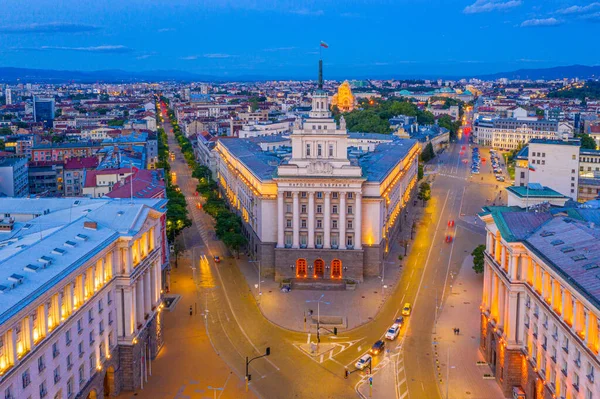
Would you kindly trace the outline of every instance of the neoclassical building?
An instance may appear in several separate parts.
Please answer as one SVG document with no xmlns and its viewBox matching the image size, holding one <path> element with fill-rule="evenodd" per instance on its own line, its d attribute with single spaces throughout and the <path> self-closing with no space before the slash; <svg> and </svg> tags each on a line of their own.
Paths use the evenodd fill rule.
<svg viewBox="0 0 600 399">
<path fill-rule="evenodd" d="M 513 397 L 514 391 L 525 394 L 526 399 L 591 399 L 600 397 L 600 228 L 596 223 L 600 217 L 600 209 L 555 208 L 527 210 L 515 207 L 489 207 L 479 216 L 486 224 L 487 235 L 485 255 L 484 282 L 481 309 L 481 330 L 480 349 L 491 368 L 506 397 Z"/>
<path fill-rule="evenodd" d="M 166 200 L 128 200 L 67 198 L 61 199 L 30 199 L 2 198 L 0 202 L 0 212 L 5 216 L 0 225 L 0 392 L 4 399 L 47 398 L 80 398 L 93 399 L 118 395 L 123 390 L 141 390 L 151 374 L 151 363 L 162 345 L 161 320 L 161 267 L 167 260 L 164 218 Z"/>
<path fill-rule="evenodd" d="M 261 261 L 263 273 L 274 275 L 277 280 L 285 278 L 310 279 L 339 279 L 348 278 L 360 281 L 367 275 L 378 275 L 390 242 L 404 217 L 402 213 L 416 184 L 417 177 L 419 146 L 415 140 L 399 139 L 377 145 L 369 152 L 350 147 L 344 119 L 338 124 L 330 114 L 327 93 L 323 92 L 320 78 L 319 89 L 313 94 L 311 111 L 307 119 L 296 122 L 290 138 L 291 148 L 284 145 L 264 152 L 259 139 L 225 138 L 217 143 L 217 175 L 220 188 L 231 204 L 242 216 L 249 240 L 251 253 Z"/>
</svg>

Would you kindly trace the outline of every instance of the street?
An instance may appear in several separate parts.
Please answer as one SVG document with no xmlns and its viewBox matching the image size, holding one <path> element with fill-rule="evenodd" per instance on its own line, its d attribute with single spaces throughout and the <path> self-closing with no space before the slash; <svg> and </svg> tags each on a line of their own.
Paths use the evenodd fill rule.
<svg viewBox="0 0 600 399">
<path fill-rule="evenodd" d="M 468 145 L 465 137 L 437 158 L 436 171 L 427 177 L 433 181 L 431 200 L 427 202 L 423 218 L 418 224 L 417 231 L 408 256 L 402 262 L 402 274 L 389 298 L 371 322 L 341 333 L 334 338 L 322 331 L 322 344 L 315 357 L 302 348 L 315 339 L 310 333 L 289 331 L 276 326 L 263 317 L 248 282 L 222 243 L 216 239 L 211 218 L 195 205 L 201 199 L 194 195 L 197 183 L 184 160 L 169 123 L 165 121 L 164 126 L 169 138 L 169 148 L 176 156 L 171 165 L 179 186 L 186 197 L 193 225 L 184 231 L 182 239 L 192 262 L 197 293 L 194 305 L 198 310 L 198 317 L 203 317 L 210 341 L 215 351 L 228 365 L 239 383 L 244 381 L 246 359 L 264 354 L 266 347 L 271 347 L 271 355 L 250 364 L 250 389 L 261 398 L 350 398 L 358 394 L 369 397 L 368 374 L 358 371 L 344 378 L 345 370 L 354 371 L 354 363 L 376 340 L 381 339 L 406 302 L 412 303 L 413 310 L 396 341 L 387 341 L 387 351 L 374 357 L 372 394 L 376 397 L 395 397 L 432 398 L 441 397 L 438 387 L 438 376 L 435 372 L 432 331 L 438 308 L 442 305 L 453 279 L 464 259 L 476 245 L 483 243 L 483 228 L 475 219 L 476 214 L 496 192 L 496 182 L 483 166 L 481 177 L 469 178 L 469 165 L 461 162 L 461 145 Z M 211 259 L 215 254 L 222 258 L 218 265 Z M 456 221 L 453 227 L 447 227 L 450 220 Z M 199 262 L 204 254 L 209 262 Z M 452 242 L 446 242 L 446 236 L 452 236 Z M 187 307 L 192 304 L 184 303 L 179 305 Z"/>
</svg>

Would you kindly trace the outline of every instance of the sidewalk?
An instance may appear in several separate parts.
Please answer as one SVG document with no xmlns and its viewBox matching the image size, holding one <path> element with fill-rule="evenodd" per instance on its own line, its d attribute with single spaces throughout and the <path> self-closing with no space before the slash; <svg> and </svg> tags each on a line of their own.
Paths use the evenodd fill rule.
<svg viewBox="0 0 600 399">
<path fill-rule="evenodd" d="M 482 276 L 475 273 L 472 268 L 472 256 L 467 256 L 463 263 L 459 274 L 454 279 L 451 293 L 447 298 L 439 316 L 435 329 L 433 348 L 440 369 L 436 367 L 437 379 L 442 396 L 449 390 L 449 398 L 492 399 L 505 397 L 495 380 L 483 380 L 483 374 L 491 372 L 489 366 L 478 366 L 476 362 L 485 360 L 479 351 L 480 319 L 480 312 L 479 307 L 481 298 Z M 447 377 L 448 353 L 450 358 L 449 379 L 449 387 Z M 453 328 L 460 328 L 460 335 L 454 335 Z"/>
<path fill-rule="evenodd" d="M 250 290 L 257 300 L 264 316 L 273 323 L 286 329 L 305 332 L 310 332 L 310 324 L 309 310 L 313 310 L 313 317 L 317 317 L 317 304 L 309 301 L 317 300 L 324 293 L 323 301 L 330 304 L 321 303 L 320 310 L 321 317 L 326 316 L 336 316 L 345 318 L 346 329 L 352 329 L 368 322 L 374 318 L 398 282 L 402 268 L 398 266 L 403 263 L 398 259 L 398 255 L 404 255 L 404 250 L 398 242 L 402 240 L 409 240 L 408 255 L 413 247 L 410 238 L 410 227 L 414 216 L 417 223 L 424 214 L 424 209 L 419 201 L 416 207 L 411 202 L 409 206 L 409 216 L 403 227 L 403 231 L 399 232 L 384 263 L 385 270 L 383 284 L 380 277 L 368 277 L 352 291 L 293 290 L 287 293 L 281 292 L 279 284 L 274 281 L 272 277 L 263 277 L 261 281 L 261 289 L 262 295 L 258 296 L 258 263 L 252 262 L 246 255 L 241 255 L 237 262 L 238 266 L 245 277 Z"/>
<path fill-rule="evenodd" d="M 189 259 L 179 258 L 178 268 L 173 268 L 171 274 L 171 294 L 177 294 L 182 296 L 171 312 L 164 310 L 161 314 L 165 343 L 155 360 L 151 364 L 152 375 L 142 390 L 134 392 L 124 392 L 116 398 L 121 399 L 155 398 L 160 399 L 204 399 L 213 397 L 213 393 L 208 387 L 226 387 L 223 391 L 216 394 L 221 399 L 248 397 L 254 397 L 253 392 L 246 393 L 244 382 L 234 375 L 226 364 L 214 351 L 206 334 L 202 316 L 200 314 L 189 316 L 189 308 L 196 300 L 196 289 L 194 284 Z"/>
</svg>

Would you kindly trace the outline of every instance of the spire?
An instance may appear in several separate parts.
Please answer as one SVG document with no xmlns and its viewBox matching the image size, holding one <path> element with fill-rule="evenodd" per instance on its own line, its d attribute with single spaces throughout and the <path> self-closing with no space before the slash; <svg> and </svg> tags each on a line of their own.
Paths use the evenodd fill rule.
<svg viewBox="0 0 600 399">
<path fill-rule="evenodd" d="M 323 70 L 322 65 L 323 67 L 322 59 L 320 59 L 319 62 L 319 70 L 318 85 L 318 89 L 321 90 L 323 89 Z"/>
</svg>

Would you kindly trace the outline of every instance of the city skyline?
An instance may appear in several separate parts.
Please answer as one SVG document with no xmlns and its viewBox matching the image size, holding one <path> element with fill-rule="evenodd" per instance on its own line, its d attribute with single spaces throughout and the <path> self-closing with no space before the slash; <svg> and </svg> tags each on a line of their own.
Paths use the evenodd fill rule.
<svg viewBox="0 0 600 399">
<path fill-rule="evenodd" d="M 333 1 L 313 2 L 283 1 L 206 1 L 201 5 L 182 0 L 171 1 L 168 5 L 152 0 L 143 2 L 135 0 L 124 4 L 110 0 L 82 8 L 70 0 L 58 5 L 42 0 L 37 11 L 32 12 L 17 2 L 9 1 L 4 20 L 0 27 L 0 51 L 6 67 L 82 70 L 122 69 L 132 71 L 177 70 L 226 78 L 249 75 L 263 75 L 290 78 L 305 78 L 318 55 L 320 39 L 331 45 L 322 55 L 329 75 L 336 77 L 395 76 L 425 74 L 443 76 L 484 74 L 527 68 L 541 68 L 573 64 L 596 65 L 599 44 L 581 39 L 600 19 L 600 2 L 552 1 L 539 6 L 518 0 L 470 0 L 449 4 L 426 2 L 356 1 L 342 9 Z M 570 52 L 558 52 L 568 44 Z"/>
</svg>

